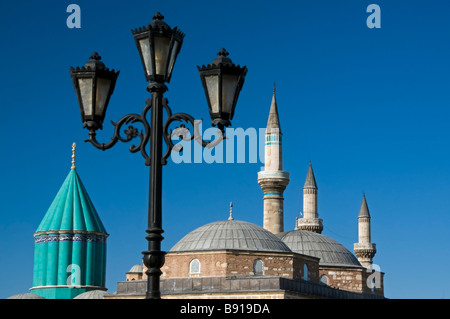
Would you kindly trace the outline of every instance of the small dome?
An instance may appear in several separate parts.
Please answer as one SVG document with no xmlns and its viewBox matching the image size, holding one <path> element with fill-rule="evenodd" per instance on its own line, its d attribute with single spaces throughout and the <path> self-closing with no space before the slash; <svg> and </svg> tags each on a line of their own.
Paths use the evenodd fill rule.
<svg viewBox="0 0 450 319">
<path fill-rule="evenodd" d="M 31 293 L 23 293 L 21 294 L 17 294 L 7 298 L 8 299 L 47 299 L 39 295 Z"/>
<path fill-rule="evenodd" d="M 333 266 L 356 267 L 361 267 L 361 266 L 356 257 L 342 245 L 333 239 L 317 233 L 301 230 L 296 230 L 287 232 L 276 234 L 293 252 L 320 258 L 319 265 L 322 266 Z"/>
<path fill-rule="evenodd" d="M 251 223 L 231 219 L 210 223 L 200 227 L 189 233 L 176 244 L 173 247 L 169 252 L 199 251 L 222 250 L 240 250 L 261 251 L 284 252 L 291 252 L 288 246 L 273 234 L 259 226 Z"/>
<path fill-rule="evenodd" d="M 143 265 L 141 264 L 137 264 L 135 265 L 130 269 L 128 273 L 142 273 L 143 271 Z"/>
<path fill-rule="evenodd" d="M 103 290 L 90 290 L 92 291 L 88 291 L 74 297 L 73 299 L 104 299 L 104 296 L 112 295 Z"/>
</svg>

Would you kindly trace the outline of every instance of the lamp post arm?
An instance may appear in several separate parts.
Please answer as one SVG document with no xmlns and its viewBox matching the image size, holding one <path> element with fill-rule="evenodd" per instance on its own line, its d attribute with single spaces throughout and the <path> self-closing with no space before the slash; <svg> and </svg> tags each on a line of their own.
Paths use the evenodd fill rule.
<svg viewBox="0 0 450 319">
<path fill-rule="evenodd" d="M 97 134 L 96 132 L 99 127 L 87 121 L 85 125 L 89 130 L 89 138 L 84 141 L 89 142 L 96 148 L 104 151 L 111 148 L 120 141 L 126 143 L 139 136 L 140 142 L 136 145 L 131 145 L 128 150 L 132 153 L 136 153 L 140 151 L 145 161 L 145 166 L 150 166 L 151 156 L 149 156 L 146 150 L 150 140 L 151 132 L 151 128 L 147 118 L 147 114 L 152 106 L 152 99 L 147 99 L 147 103 L 141 115 L 137 114 L 128 114 L 124 116 L 116 122 L 110 121 L 114 127 L 114 131 L 113 135 L 108 143 L 101 143 L 96 139 Z M 181 112 L 173 114 L 168 104 L 167 98 L 162 98 L 162 106 L 167 114 L 167 118 L 164 123 L 163 128 L 163 138 L 167 146 L 166 150 L 161 159 L 161 164 L 166 166 L 168 158 L 172 151 L 182 152 L 183 148 L 180 144 L 174 145 L 172 141 L 172 136 L 177 136 L 186 141 L 194 140 L 203 147 L 208 148 L 213 148 L 225 139 L 223 126 L 218 128 L 218 133 L 214 140 L 210 141 L 203 140 L 199 127 L 201 120 L 196 120 L 191 115 Z M 193 133 L 182 123 L 172 131 L 169 126 L 175 121 L 189 123 L 193 126 Z M 144 127 L 144 131 L 140 131 L 130 124 L 140 122 Z M 130 125 L 123 132 L 125 136 L 121 134 L 124 125 Z M 190 133 L 190 137 L 186 136 Z"/>
<path fill-rule="evenodd" d="M 196 120 L 190 115 L 186 113 L 177 113 L 173 114 L 169 106 L 166 97 L 162 104 L 167 114 L 167 118 L 163 126 L 163 137 L 167 147 L 166 151 L 162 158 L 162 165 L 167 165 L 167 159 L 173 151 L 181 152 L 183 148 L 180 144 L 174 145 L 172 141 L 172 136 L 177 136 L 181 139 L 187 141 L 195 140 L 198 143 L 203 147 L 212 148 L 219 144 L 224 138 L 224 128 L 219 126 L 217 135 L 215 139 L 211 141 L 207 141 L 203 140 L 200 132 L 199 131 L 199 126 L 201 122 Z M 174 131 L 168 129 L 174 121 L 183 121 L 192 125 L 193 129 L 193 134 L 184 124 L 180 124 L 180 126 L 176 127 Z M 188 132 L 190 136 L 187 138 Z"/>
<path fill-rule="evenodd" d="M 145 107 L 141 115 L 137 114 L 130 114 L 126 115 L 116 122 L 111 121 L 111 122 L 115 128 L 111 140 L 106 144 L 97 142 L 96 131 L 97 128 L 92 126 L 87 122 L 85 126 L 89 127 L 89 138 L 84 142 L 89 142 L 98 149 L 105 150 L 112 148 L 119 141 L 126 143 L 139 136 L 140 142 L 138 145 L 131 145 L 128 150 L 132 153 L 136 153 L 140 151 L 146 161 L 146 165 L 150 166 L 150 157 L 146 151 L 146 147 L 150 138 L 150 126 L 146 118 L 148 112 L 152 106 L 151 99 L 148 99 Z M 144 131 L 140 131 L 130 124 L 140 122 L 144 127 Z M 121 133 L 123 125 L 129 125 L 128 128 L 123 131 L 126 136 L 122 136 Z"/>
</svg>

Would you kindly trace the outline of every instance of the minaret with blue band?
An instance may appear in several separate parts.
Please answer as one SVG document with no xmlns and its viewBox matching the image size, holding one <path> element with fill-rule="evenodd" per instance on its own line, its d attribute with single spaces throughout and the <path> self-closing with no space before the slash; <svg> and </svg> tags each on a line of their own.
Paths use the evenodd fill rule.
<svg viewBox="0 0 450 319">
<path fill-rule="evenodd" d="M 275 92 L 274 88 L 265 137 L 265 165 L 263 171 L 258 172 L 258 182 L 264 193 L 264 212 L 263 227 L 272 233 L 276 234 L 284 231 L 283 206 L 283 193 L 289 182 L 289 173 L 282 171 L 282 136 L 277 107 Z"/>
</svg>

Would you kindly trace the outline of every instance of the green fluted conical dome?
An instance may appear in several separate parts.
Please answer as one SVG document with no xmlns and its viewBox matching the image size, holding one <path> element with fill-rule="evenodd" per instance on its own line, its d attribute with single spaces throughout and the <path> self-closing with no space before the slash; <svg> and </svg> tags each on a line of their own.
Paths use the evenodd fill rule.
<svg viewBox="0 0 450 319">
<path fill-rule="evenodd" d="M 35 247 L 32 292 L 48 299 L 71 299 L 82 293 L 93 290 L 105 290 L 106 258 L 106 240 L 108 235 L 90 198 L 75 168 L 73 155 L 72 168 L 45 215 L 42 221 L 34 234 L 35 240 Z M 72 150 L 75 151 L 75 143 Z"/>
<path fill-rule="evenodd" d="M 107 233 L 85 188 L 75 168 L 71 170 L 60 189 L 38 228 L 35 233 L 43 232 L 64 230 L 81 231 L 87 231 L 101 233 Z"/>
</svg>

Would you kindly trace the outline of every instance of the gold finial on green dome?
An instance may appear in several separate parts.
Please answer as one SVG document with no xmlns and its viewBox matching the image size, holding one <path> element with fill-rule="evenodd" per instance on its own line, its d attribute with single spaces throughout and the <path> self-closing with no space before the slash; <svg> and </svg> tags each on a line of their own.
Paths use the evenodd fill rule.
<svg viewBox="0 0 450 319">
<path fill-rule="evenodd" d="M 72 146 L 72 165 L 71 169 L 75 169 L 76 168 L 75 165 L 75 157 L 76 143 L 73 143 Z"/>
</svg>

